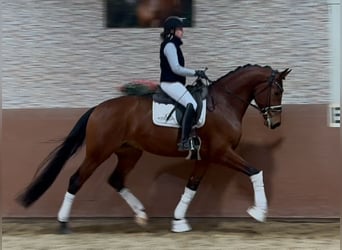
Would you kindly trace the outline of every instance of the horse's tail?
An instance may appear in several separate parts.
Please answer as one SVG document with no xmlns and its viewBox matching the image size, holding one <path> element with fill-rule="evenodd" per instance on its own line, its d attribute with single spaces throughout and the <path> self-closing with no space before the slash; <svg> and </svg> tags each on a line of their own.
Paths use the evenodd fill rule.
<svg viewBox="0 0 342 250">
<path fill-rule="evenodd" d="M 79 148 L 83 145 L 86 134 L 86 128 L 89 118 L 95 107 L 93 107 L 86 112 L 77 122 L 73 128 L 63 142 L 48 155 L 46 159 L 42 162 L 39 168 L 40 172 L 29 185 L 23 193 L 18 196 L 17 200 L 22 206 L 27 207 L 31 205 L 43 195 L 46 190 L 50 187 L 55 180 L 65 164 L 69 158 L 77 152 Z"/>
</svg>

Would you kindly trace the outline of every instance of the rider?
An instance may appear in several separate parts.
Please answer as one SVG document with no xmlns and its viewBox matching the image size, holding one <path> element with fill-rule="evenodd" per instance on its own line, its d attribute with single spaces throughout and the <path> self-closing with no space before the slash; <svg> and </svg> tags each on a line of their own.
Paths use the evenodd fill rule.
<svg viewBox="0 0 342 250">
<path fill-rule="evenodd" d="M 160 86 L 163 91 L 176 101 L 185 107 L 184 116 L 182 120 L 181 129 L 182 134 L 180 143 L 178 143 L 178 150 L 183 151 L 191 150 L 189 137 L 195 118 L 197 106 L 196 102 L 185 86 L 186 80 L 186 76 L 194 76 L 202 78 L 206 78 L 205 71 L 189 69 L 184 67 L 185 63 L 184 57 L 181 49 L 183 33 L 183 18 L 175 16 L 170 16 L 164 21 L 164 31 L 160 34 L 162 41 L 160 48 L 160 66 L 161 70 L 160 81 Z"/>
</svg>

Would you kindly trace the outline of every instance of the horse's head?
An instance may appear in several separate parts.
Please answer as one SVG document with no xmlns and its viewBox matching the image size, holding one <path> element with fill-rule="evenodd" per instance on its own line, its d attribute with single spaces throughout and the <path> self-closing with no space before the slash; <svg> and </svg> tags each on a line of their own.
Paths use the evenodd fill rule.
<svg viewBox="0 0 342 250">
<path fill-rule="evenodd" d="M 281 72 L 272 70 L 271 74 L 266 81 L 258 85 L 255 89 L 254 95 L 254 99 L 265 120 L 265 125 L 270 128 L 273 129 L 281 125 L 282 100 L 283 90 L 283 81 L 287 75 L 292 71 L 288 68 Z"/>
</svg>

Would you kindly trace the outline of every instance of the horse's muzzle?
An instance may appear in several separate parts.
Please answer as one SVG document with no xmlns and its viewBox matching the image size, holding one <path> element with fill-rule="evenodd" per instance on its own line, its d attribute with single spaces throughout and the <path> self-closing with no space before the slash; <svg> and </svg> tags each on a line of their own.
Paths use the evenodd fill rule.
<svg viewBox="0 0 342 250">
<path fill-rule="evenodd" d="M 276 122 L 278 123 L 271 124 L 270 128 L 273 129 L 274 129 L 280 126 L 281 124 L 281 122 Z"/>
<path fill-rule="evenodd" d="M 281 122 L 279 121 L 273 122 L 272 119 L 265 119 L 264 124 L 266 126 L 271 129 L 274 129 L 280 126 L 281 124 Z"/>
<path fill-rule="evenodd" d="M 281 124 L 281 113 L 273 114 L 270 113 L 272 112 L 266 112 L 268 113 L 264 114 L 264 122 L 265 126 L 266 126 L 271 129 L 274 129 L 280 126 Z"/>
</svg>

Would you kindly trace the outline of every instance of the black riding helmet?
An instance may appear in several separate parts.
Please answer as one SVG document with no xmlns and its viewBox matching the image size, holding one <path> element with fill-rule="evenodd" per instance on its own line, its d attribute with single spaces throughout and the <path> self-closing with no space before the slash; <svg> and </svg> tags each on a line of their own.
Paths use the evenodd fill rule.
<svg viewBox="0 0 342 250">
<path fill-rule="evenodd" d="M 184 25 L 183 20 L 185 19 L 175 16 L 171 16 L 167 18 L 164 23 L 164 33 L 170 33 L 176 29 L 177 28 L 182 28 Z"/>
</svg>

